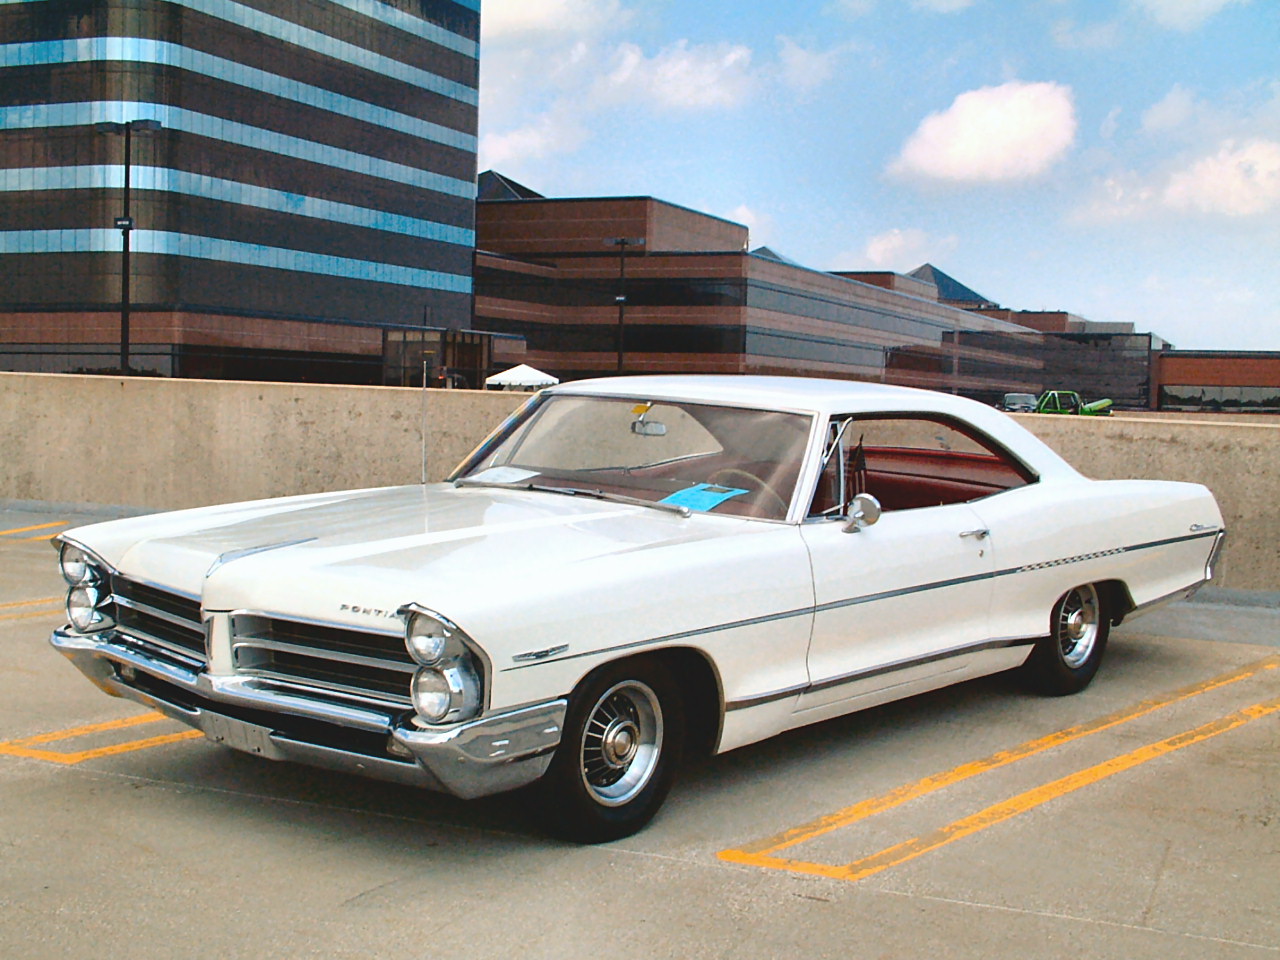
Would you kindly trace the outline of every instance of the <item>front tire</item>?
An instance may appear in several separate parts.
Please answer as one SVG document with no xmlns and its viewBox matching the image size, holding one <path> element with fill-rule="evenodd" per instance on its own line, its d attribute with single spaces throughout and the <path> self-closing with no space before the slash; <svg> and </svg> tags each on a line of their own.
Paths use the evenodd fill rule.
<svg viewBox="0 0 1280 960">
<path fill-rule="evenodd" d="M 1087 687 L 1099 669 L 1109 637 L 1110 619 L 1100 591 L 1094 583 L 1072 588 L 1054 606 L 1050 619 L 1050 635 L 1038 643 L 1022 669 L 1031 688 L 1044 694 L 1058 696 L 1077 693 Z"/>
<path fill-rule="evenodd" d="M 679 762 L 684 738 L 684 711 L 681 690 L 668 668 L 658 660 L 641 659 L 605 665 L 588 676 L 571 699 L 559 747 L 539 786 L 544 823 L 552 834 L 580 843 L 600 843 L 629 836 L 647 824 L 664 801 Z"/>
</svg>

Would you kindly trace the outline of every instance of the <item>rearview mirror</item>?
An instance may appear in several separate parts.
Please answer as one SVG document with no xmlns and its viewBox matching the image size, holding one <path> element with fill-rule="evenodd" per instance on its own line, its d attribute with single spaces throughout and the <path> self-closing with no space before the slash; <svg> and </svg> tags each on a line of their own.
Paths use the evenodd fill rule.
<svg viewBox="0 0 1280 960">
<path fill-rule="evenodd" d="M 667 432 L 666 424 L 658 421 L 638 420 L 632 422 L 630 428 L 632 433 L 639 436 L 650 437 L 658 437 L 665 436 Z"/>
<path fill-rule="evenodd" d="M 843 532 L 850 533 L 858 532 L 864 528 L 873 525 L 879 520 L 882 512 L 881 503 L 872 495 L 863 493 L 855 496 L 850 504 L 848 519 L 843 528 Z"/>
</svg>

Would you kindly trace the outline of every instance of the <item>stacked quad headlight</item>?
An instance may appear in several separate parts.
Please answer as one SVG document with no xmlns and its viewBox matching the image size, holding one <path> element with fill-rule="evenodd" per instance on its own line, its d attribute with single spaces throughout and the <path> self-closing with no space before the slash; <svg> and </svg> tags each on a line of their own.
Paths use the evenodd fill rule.
<svg viewBox="0 0 1280 960">
<path fill-rule="evenodd" d="M 62 542 L 59 553 L 59 564 L 62 575 L 69 586 L 66 605 L 66 613 L 71 624 L 77 631 L 85 633 L 100 631 L 114 626 L 114 622 L 104 609 L 110 603 L 110 592 L 107 568 L 99 559 L 82 548 L 70 543 Z"/>
<path fill-rule="evenodd" d="M 408 605 L 400 611 L 406 619 L 406 646 L 410 655 L 419 666 L 411 682 L 411 696 L 414 708 L 423 722 L 434 725 L 460 722 L 477 716 L 483 708 L 482 664 L 469 639 L 455 624 L 437 613 L 415 605 Z"/>
</svg>

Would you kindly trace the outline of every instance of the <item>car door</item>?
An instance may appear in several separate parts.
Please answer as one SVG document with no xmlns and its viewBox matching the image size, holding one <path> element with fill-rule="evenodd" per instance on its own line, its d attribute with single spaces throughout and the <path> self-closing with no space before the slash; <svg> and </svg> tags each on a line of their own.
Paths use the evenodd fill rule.
<svg viewBox="0 0 1280 960">
<path fill-rule="evenodd" d="M 857 708 L 859 700 L 887 700 L 886 690 L 907 694 L 958 679 L 991 638 L 990 615 L 995 567 L 994 545 L 1000 536 L 984 521 L 981 500 L 1010 487 L 1023 485 L 1029 479 L 998 451 L 991 450 L 964 425 L 926 414 L 847 418 L 819 488 L 810 519 L 800 527 L 812 564 L 816 610 L 808 658 L 809 684 L 796 710 L 835 713 Z M 871 493 L 885 508 L 876 523 L 850 532 L 838 506 L 842 485 L 845 500 L 854 493 Z M 832 418 L 834 436 L 841 418 Z"/>
<path fill-rule="evenodd" d="M 847 534 L 842 521 L 818 521 L 802 527 L 813 570 L 816 607 L 808 659 L 810 685 L 797 706 L 802 711 L 878 693 L 887 688 L 963 669 L 970 650 L 987 638 L 994 563 L 981 517 L 964 503 L 885 513 L 875 525 Z"/>
</svg>

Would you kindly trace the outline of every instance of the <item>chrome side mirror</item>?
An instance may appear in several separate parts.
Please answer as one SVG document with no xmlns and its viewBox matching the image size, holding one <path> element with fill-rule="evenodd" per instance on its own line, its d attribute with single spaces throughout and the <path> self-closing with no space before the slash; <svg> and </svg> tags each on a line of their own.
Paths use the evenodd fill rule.
<svg viewBox="0 0 1280 960">
<path fill-rule="evenodd" d="M 882 508 L 880 502 L 872 495 L 864 493 L 855 496 L 851 502 L 847 521 L 842 529 L 846 533 L 855 533 L 866 527 L 873 525 L 880 519 Z"/>
</svg>

